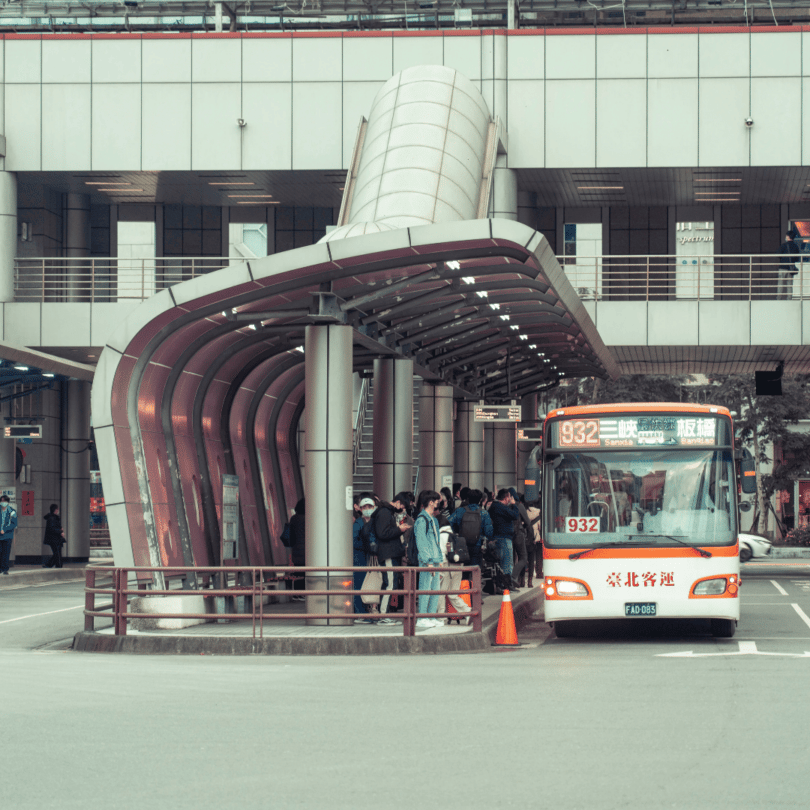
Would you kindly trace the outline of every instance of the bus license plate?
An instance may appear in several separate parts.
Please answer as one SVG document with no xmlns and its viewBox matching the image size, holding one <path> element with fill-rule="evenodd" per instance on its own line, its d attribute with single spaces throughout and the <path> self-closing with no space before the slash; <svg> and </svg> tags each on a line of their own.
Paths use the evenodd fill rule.
<svg viewBox="0 0 810 810">
<path fill-rule="evenodd" d="M 637 603 L 625 603 L 625 615 L 629 617 L 635 617 L 640 616 L 647 617 L 656 616 L 656 603 L 648 602 L 641 602 Z"/>
</svg>

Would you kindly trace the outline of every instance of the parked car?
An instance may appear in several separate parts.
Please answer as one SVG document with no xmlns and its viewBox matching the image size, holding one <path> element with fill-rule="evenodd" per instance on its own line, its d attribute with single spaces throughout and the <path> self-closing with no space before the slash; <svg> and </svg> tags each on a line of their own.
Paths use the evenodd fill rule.
<svg viewBox="0 0 810 810">
<path fill-rule="evenodd" d="M 771 541 L 761 536 L 743 533 L 739 535 L 740 559 L 741 562 L 746 562 L 754 558 L 763 557 L 770 555 L 772 547 Z"/>
</svg>

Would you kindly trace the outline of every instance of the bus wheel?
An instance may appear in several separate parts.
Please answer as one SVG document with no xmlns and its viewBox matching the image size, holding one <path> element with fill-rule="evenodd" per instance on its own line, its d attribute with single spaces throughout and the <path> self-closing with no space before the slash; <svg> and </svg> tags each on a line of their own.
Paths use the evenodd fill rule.
<svg viewBox="0 0 810 810">
<path fill-rule="evenodd" d="M 568 621 L 561 622 L 554 622 L 554 627 L 555 633 L 558 638 L 568 638 L 576 635 L 576 626 L 574 622 Z"/>
<path fill-rule="evenodd" d="M 729 619 L 711 619 L 711 631 L 713 636 L 720 638 L 730 638 L 734 636 L 736 629 L 736 621 Z"/>
<path fill-rule="evenodd" d="M 751 559 L 753 555 L 751 549 L 745 545 L 740 546 L 740 562 L 747 562 Z"/>
</svg>

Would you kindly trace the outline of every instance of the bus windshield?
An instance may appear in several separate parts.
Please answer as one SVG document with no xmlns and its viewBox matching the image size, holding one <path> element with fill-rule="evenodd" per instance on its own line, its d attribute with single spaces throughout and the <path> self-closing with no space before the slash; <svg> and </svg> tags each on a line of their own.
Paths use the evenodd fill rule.
<svg viewBox="0 0 810 810">
<path fill-rule="evenodd" d="M 737 536 L 733 464 L 731 450 L 568 452 L 546 455 L 544 477 L 546 483 L 544 541 L 551 547 L 588 547 L 602 544 L 655 545 L 673 545 L 685 542 L 691 545 L 731 545 Z"/>
</svg>

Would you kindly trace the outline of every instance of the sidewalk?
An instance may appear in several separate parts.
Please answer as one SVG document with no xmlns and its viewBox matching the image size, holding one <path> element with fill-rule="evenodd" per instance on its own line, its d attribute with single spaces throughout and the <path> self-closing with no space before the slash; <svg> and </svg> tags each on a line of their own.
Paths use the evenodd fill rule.
<svg viewBox="0 0 810 810">
<path fill-rule="evenodd" d="M 502 602 L 500 596 L 487 596 L 483 604 L 482 632 L 476 634 L 471 627 L 456 624 L 418 631 L 414 637 L 404 637 L 401 624 L 385 627 L 377 625 L 313 626 L 293 619 L 264 623 L 264 638 L 253 637 L 251 620 L 211 622 L 178 630 L 127 630 L 127 636 L 114 636 L 112 628 L 76 633 L 72 649 L 82 652 L 114 652 L 136 654 L 240 655 L 359 655 L 372 654 L 468 652 L 489 649 L 494 641 Z M 542 588 L 534 587 L 513 595 L 512 602 L 517 628 L 542 607 Z M 265 606 L 266 614 L 304 612 L 304 604 L 289 603 Z"/>
<path fill-rule="evenodd" d="M 84 580 L 88 563 L 66 563 L 62 569 L 44 568 L 40 565 L 14 565 L 7 576 L 0 576 L 0 591 L 5 587 L 17 587 L 50 582 L 73 581 Z M 98 562 L 91 559 L 91 563 Z"/>
</svg>

